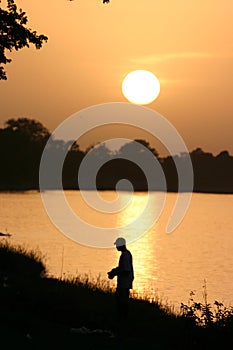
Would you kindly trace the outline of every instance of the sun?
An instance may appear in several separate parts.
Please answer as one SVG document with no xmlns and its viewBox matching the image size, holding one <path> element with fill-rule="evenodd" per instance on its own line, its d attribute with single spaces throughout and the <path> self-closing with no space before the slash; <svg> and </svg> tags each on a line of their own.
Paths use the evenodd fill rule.
<svg viewBox="0 0 233 350">
<path fill-rule="evenodd" d="M 135 70 L 126 75 L 123 81 L 122 86 L 122 92 L 126 99 L 131 102 L 135 104 L 141 105 L 148 104 L 154 101 L 158 96 L 160 92 L 160 83 L 158 79 L 152 72 L 145 70 Z"/>
</svg>

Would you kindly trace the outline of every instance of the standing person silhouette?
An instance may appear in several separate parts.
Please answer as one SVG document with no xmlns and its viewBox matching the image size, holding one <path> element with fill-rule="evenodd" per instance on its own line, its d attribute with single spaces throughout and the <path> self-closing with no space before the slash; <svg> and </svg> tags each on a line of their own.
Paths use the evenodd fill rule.
<svg viewBox="0 0 233 350">
<path fill-rule="evenodd" d="M 129 301 L 129 297 L 130 289 L 132 289 L 132 284 L 134 279 L 133 262 L 132 255 L 126 247 L 126 241 L 123 237 L 118 237 L 114 243 L 117 250 L 121 252 L 118 265 L 117 267 L 108 272 L 108 279 L 112 279 L 117 275 L 117 286 L 115 296 L 116 296 L 117 316 L 119 323 L 126 321 L 128 315 Z"/>
</svg>

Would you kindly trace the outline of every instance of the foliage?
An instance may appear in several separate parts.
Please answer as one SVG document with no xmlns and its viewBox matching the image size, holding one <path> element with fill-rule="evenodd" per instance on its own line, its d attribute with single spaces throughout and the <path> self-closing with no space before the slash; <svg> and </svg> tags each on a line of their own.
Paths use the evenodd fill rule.
<svg viewBox="0 0 233 350">
<path fill-rule="evenodd" d="M 13 190 L 18 189 L 33 189 L 38 188 L 39 180 L 39 168 L 41 156 L 45 145 L 50 135 L 49 131 L 39 122 L 35 120 L 26 118 L 20 118 L 18 119 L 9 119 L 5 124 L 5 128 L 0 130 L 0 155 L 1 163 L 0 184 L 0 188 L 11 189 Z"/>
<path fill-rule="evenodd" d="M 16 119 L 12 118 L 13 119 L 8 119 L 5 124 L 5 129 L 14 133 L 23 135 L 31 141 L 47 141 L 50 135 L 50 133 L 46 127 L 45 127 L 39 122 L 33 119 L 24 118 L 20 118 Z"/>
<path fill-rule="evenodd" d="M 201 326 L 206 328 L 215 327 L 219 327 L 221 328 L 233 323 L 233 307 L 226 308 L 222 303 L 215 300 L 212 306 L 207 299 L 207 292 L 206 283 L 204 280 L 203 291 L 203 297 L 204 301 L 203 303 L 194 301 L 194 297 L 195 293 L 191 290 L 190 295 L 189 304 L 187 305 L 181 303 L 181 311 L 182 315 L 191 320 L 193 320 L 196 325 Z"/>
<path fill-rule="evenodd" d="M 156 148 L 151 147 L 149 143 L 145 140 L 140 139 L 136 139 L 132 142 L 127 143 L 121 147 L 118 153 L 121 154 L 128 154 L 137 152 L 145 155 L 146 149 L 150 151 L 155 157 L 158 157 L 158 152 L 154 149 Z"/>
<path fill-rule="evenodd" d="M 7 76 L 3 65 L 11 62 L 11 59 L 6 57 L 6 51 L 18 50 L 33 44 L 36 49 L 40 49 L 45 41 L 47 43 L 48 37 L 42 34 L 38 35 L 36 31 L 30 29 L 27 26 L 28 19 L 26 13 L 21 9 L 18 10 L 14 0 L 7 0 L 7 4 L 5 9 L 0 8 L 0 80 L 7 80 Z M 103 4 L 111 2 L 109 0 L 103 0 Z M 1 4 L 2 0 L 0 0 Z"/>
<path fill-rule="evenodd" d="M 6 57 L 6 51 L 18 50 L 33 44 L 37 50 L 43 46 L 41 45 L 49 39 L 44 35 L 38 35 L 36 31 L 34 31 L 27 27 L 28 20 L 25 12 L 20 9 L 18 10 L 14 0 L 7 0 L 7 4 L 6 9 L 0 8 L 0 80 L 6 80 L 7 78 L 3 65 L 12 61 Z"/>
<path fill-rule="evenodd" d="M 164 157 L 159 157 L 158 153 L 146 140 L 136 139 L 125 144 L 117 151 L 113 152 L 108 149 L 104 143 L 94 146 L 82 151 L 75 140 L 66 141 L 51 138 L 47 148 L 56 163 L 61 153 L 67 153 L 63 166 L 62 179 L 64 189 L 78 189 L 77 176 L 81 162 L 87 153 L 90 163 L 97 164 L 101 161 L 102 165 L 96 176 L 96 185 L 99 190 L 114 190 L 121 179 L 127 179 L 132 185 L 135 191 L 148 191 L 148 183 L 144 172 L 145 168 L 150 169 L 152 161 L 156 160 L 161 167 L 167 182 L 167 191 L 177 192 L 178 188 L 178 179 L 176 167 L 174 161 L 182 167 L 190 156 L 192 162 L 194 174 L 194 192 L 233 193 L 232 179 L 233 175 L 233 157 L 226 151 L 222 151 L 216 156 L 206 152 L 199 148 L 189 153 Z M 0 179 L 0 190 L 16 190 L 39 189 L 39 171 L 41 156 L 50 134 L 47 128 L 37 120 L 26 118 L 8 119 L 0 132 L 0 161 L 1 166 Z M 82 184 L 82 189 L 91 189 L 93 173 L 89 171 Z M 46 188 L 57 188 L 56 182 L 57 174 L 54 174 Z M 153 184 L 153 190 L 162 190 L 159 183 L 155 178 Z M 128 190 L 128 185 L 122 184 L 121 190 Z"/>
</svg>

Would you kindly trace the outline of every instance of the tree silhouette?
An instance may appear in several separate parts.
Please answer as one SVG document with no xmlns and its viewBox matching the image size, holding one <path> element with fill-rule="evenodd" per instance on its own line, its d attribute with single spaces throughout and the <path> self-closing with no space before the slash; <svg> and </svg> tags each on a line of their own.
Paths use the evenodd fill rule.
<svg viewBox="0 0 233 350">
<path fill-rule="evenodd" d="M 125 179 L 129 181 L 135 190 L 147 190 L 148 186 L 145 174 L 143 172 L 144 168 L 150 169 L 151 162 L 159 155 L 156 150 L 150 146 L 149 142 L 141 139 L 136 139 L 123 145 L 118 151 L 111 155 L 110 156 L 108 161 L 107 158 L 105 163 L 100 170 L 97 176 L 97 187 L 101 189 L 114 189 L 119 181 Z M 123 182 L 120 187 L 122 189 L 129 189 L 127 182 Z M 102 159 L 103 157 L 103 152 L 102 153 Z M 141 169 L 140 164 L 142 167 Z"/>
<path fill-rule="evenodd" d="M 233 158 L 227 150 L 221 151 L 217 156 L 198 148 L 189 153 L 183 153 L 176 155 L 164 157 L 158 157 L 157 151 L 145 140 L 137 139 L 122 146 L 118 151 L 113 153 L 103 144 L 89 147 L 86 151 L 81 151 L 78 144 L 74 140 L 66 141 L 51 138 L 46 147 L 50 153 L 54 168 L 53 173 L 44 189 L 56 189 L 59 184 L 58 180 L 56 163 L 61 154 L 66 154 L 62 174 L 63 189 L 79 189 L 78 178 L 79 168 L 84 157 L 88 154 L 91 167 L 82 184 L 82 189 L 92 189 L 92 182 L 89 181 L 93 174 L 96 164 L 102 164 L 96 176 L 96 187 L 101 190 L 114 190 L 120 180 L 127 179 L 136 191 L 148 191 L 148 186 L 146 177 L 144 173 L 145 167 L 150 170 L 152 162 L 156 157 L 162 168 L 166 179 L 168 191 L 177 192 L 179 182 L 176 166 L 178 162 L 181 168 L 190 156 L 193 165 L 194 177 L 194 192 L 223 193 L 233 193 Z M 46 127 L 36 120 L 25 118 L 10 119 L 5 123 L 5 127 L 0 130 L 0 190 L 16 190 L 39 189 L 39 171 L 41 156 L 50 134 Z M 152 190 L 162 190 L 156 178 L 156 173 Z M 120 188 L 125 191 L 129 188 L 123 182 Z"/>
<path fill-rule="evenodd" d="M 48 130 L 39 122 L 25 118 L 19 118 L 18 120 L 14 119 L 9 119 L 5 124 L 5 128 L 0 130 L 0 160 L 1 164 L 0 181 L 0 189 L 27 189 L 38 188 L 39 180 L 39 166 L 42 152 L 50 134 Z"/>
<path fill-rule="evenodd" d="M 0 8 L 0 80 L 6 80 L 7 76 L 3 66 L 1 66 L 12 61 L 6 57 L 6 51 L 18 50 L 28 46 L 32 43 L 38 50 L 42 47 L 44 40 L 45 42 L 49 39 L 44 35 L 38 35 L 37 32 L 30 29 L 26 27 L 28 20 L 25 12 L 20 9 L 18 10 L 14 0 L 7 0 L 7 4 L 6 9 Z"/>
<path fill-rule="evenodd" d="M 38 36 L 37 32 L 32 30 L 26 26 L 28 21 L 26 13 L 20 9 L 18 10 L 14 0 L 7 0 L 7 4 L 5 9 L 0 8 L 0 80 L 7 80 L 7 76 L 6 74 L 4 65 L 11 62 L 12 60 L 6 57 L 6 51 L 18 50 L 33 44 L 37 50 L 41 48 L 44 42 L 47 42 L 48 37 L 42 34 Z M 103 0 L 103 4 L 111 2 L 109 0 Z M 0 0 L 0 5 L 2 1 Z"/>
<path fill-rule="evenodd" d="M 50 133 L 46 127 L 41 123 L 33 119 L 25 118 L 12 119 L 14 118 L 10 119 L 5 122 L 5 126 L 6 130 L 14 132 L 22 135 L 30 141 L 33 142 L 42 142 L 47 141 L 50 135 Z"/>
<path fill-rule="evenodd" d="M 77 142 L 74 142 L 74 143 L 70 145 L 69 150 L 67 153 L 63 166 L 62 177 L 63 187 L 66 189 L 78 189 L 78 173 L 79 167 L 85 155 L 86 154 L 82 151 L 81 151 L 79 146 Z"/>
<path fill-rule="evenodd" d="M 119 150 L 118 154 L 121 155 L 129 155 L 132 153 L 133 153 L 137 152 L 139 156 L 141 155 L 145 155 L 146 149 L 147 149 L 156 157 L 158 157 L 158 152 L 153 148 L 150 145 L 146 140 L 138 139 L 136 139 L 123 145 Z"/>
<path fill-rule="evenodd" d="M 233 175 L 233 157 L 231 157 L 227 151 L 223 151 L 215 157 L 210 153 L 205 152 L 200 148 L 198 148 L 193 151 L 190 154 L 193 166 L 194 174 L 194 191 L 203 192 L 214 192 L 233 193 L 233 181 L 232 183 Z"/>
</svg>

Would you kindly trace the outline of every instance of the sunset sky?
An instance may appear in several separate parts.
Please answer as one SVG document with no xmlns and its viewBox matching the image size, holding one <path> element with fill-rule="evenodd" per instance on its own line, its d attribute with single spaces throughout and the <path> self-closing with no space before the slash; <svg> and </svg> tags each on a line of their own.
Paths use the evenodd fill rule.
<svg viewBox="0 0 233 350">
<path fill-rule="evenodd" d="M 16 0 L 17 5 L 27 12 L 29 21 L 28 26 L 42 34 L 48 35 L 49 40 L 41 50 L 25 49 L 7 55 L 13 59 L 6 67 L 8 81 L 0 81 L 0 127 L 9 118 L 29 117 L 40 121 L 51 131 L 72 114 L 84 108 L 97 104 L 109 102 L 127 102 L 121 91 L 122 80 L 129 72 L 136 69 L 148 69 L 159 78 L 161 85 L 161 92 L 157 100 L 147 106 L 157 111 L 169 120 L 181 134 L 190 152 L 199 146 L 205 151 L 217 154 L 223 150 L 228 150 L 233 155 L 233 28 L 233 0 L 111 0 L 110 4 L 103 5 L 101 0 L 36 0 L 32 1 Z M 99 142 L 98 131 L 91 133 L 90 143 Z M 128 137 L 135 138 L 141 136 L 132 130 Z"/>
</svg>

